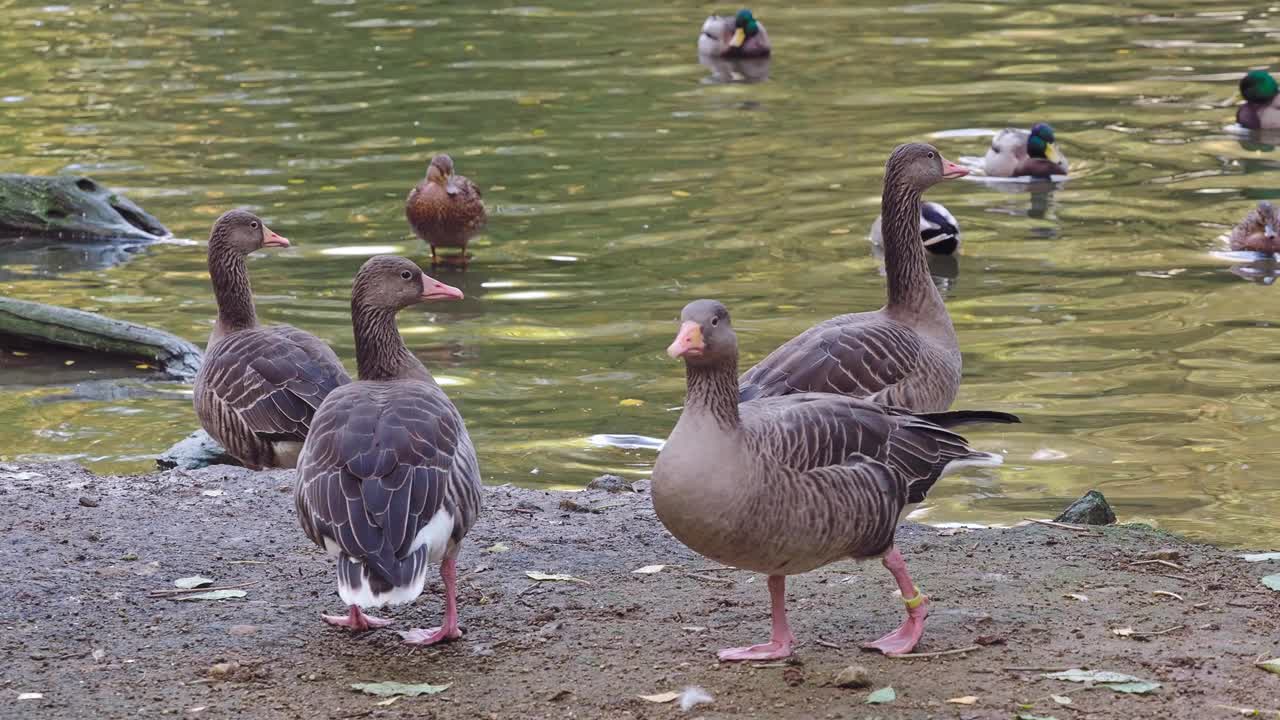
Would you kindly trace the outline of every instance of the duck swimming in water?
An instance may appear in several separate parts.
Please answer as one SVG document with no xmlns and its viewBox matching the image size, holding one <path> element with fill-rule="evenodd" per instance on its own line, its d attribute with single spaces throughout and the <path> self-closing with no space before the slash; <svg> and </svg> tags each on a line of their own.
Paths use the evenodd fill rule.
<svg viewBox="0 0 1280 720">
<path fill-rule="evenodd" d="M 1276 102 L 1280 95 L 1280 90 L 1274 77 L 1265 70 L 1253 70 L 1246 74 L 1239 83 L 1240 92 L 1246 101 L 1237 108 L 1236 122 L 1240 125 L 1251 130 L 1272 129 L 1280 128 L 1280 102 Z"/>
<path fill-rule="evenodd" d="M 743 8 L 733 17 L 711 15 L 704 21 L 698 43 L 698 50 L 701 55 L 726 58 L 760 58 L 770 56 L 771 46 L 764 25 L 755 18 L 750 10 Z"/>
<path fill-rule="evenodd" d="M 1068 174 L 1068 161 L 1056 144 L 1053 128 L 1045 123 L 1036 123 L 1029 131 L 1007 127 L 996 135 L 984 158 L 984 167 L 987 175 L 995 177 L 1018 177 L 1027 176 L 1039 178 Z"/>
</svg>

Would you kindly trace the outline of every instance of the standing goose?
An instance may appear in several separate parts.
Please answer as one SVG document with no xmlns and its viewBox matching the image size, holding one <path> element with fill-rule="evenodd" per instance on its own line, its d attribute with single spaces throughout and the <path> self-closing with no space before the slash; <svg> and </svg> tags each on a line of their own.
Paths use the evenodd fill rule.
<svg viewBox="0 0 1280 720">
<path fill-rule="evenodd" d="M 454 174 L 453 160 L 446 153 L 432 157 L 425 177 L 408 195 L 405 208 L 407 220 L 417 236 L 429 245 L 433 266 L 439 262 L 436 251 L 438 247 L 460 248 L 460 252 L 448 262 L 465 265 L 470 261 L 466 249 L 470 239 L 484 227 L 487 221 L 487 216 L 479 188 L 466 177 Z"/>
<path fill-rule="evenodd" d="M 938 182 L 967 175 L 966 170 L 944 159 L 932 145 L 904 144 L 895 149 L 887 162 L 882 200 L 882 219 L 888 303 L 879 310 L 838 316 L 810 328 L 776 350 L 740 377 L 740 399 L 745 400 L 803 392 L 827 392 L 868 399 L 918 412 L 944 411 L 954 399 L 960 382 L 961 357 L 954 328 L 941 297 L 931 279 L 920 237 L 921 193 Z"/>
<path fill-rule="evenodd" d="M 1002 457 L 972 450 L 963 438 L 944 427 L 971 422 L 1019 422 L 1014 415 L 982 411 L 950 412 L 918 416 L 863 400 L 825 393 L 803 393 L 738 403 L 736 382 L 737 342 L 726 307 L 712 300 L 698 300 L 684 307 L 681 327 L 667 354 L 686 361 L 687 392 L 684 408 L 653 469 L 651 491 L 657 516 L 675 537 L 701 555 L 732 566 L 767 574 L 772 604 L 772 635 L 769 643 L 720 651 L 720 660 L 755 660 L 787 657 L 794 641 L 785 613 L 785 576 L 803 573 L 842 559 L 879 557 L 895 578 L 907 608 L 907 618 L 899 629 L 865 646 L 892 655 L 910 652 L 922 636 L 929 601 L 914 585 L 893 539 L 898 521 L 948 471 L 964 465 L 997 465 Z"/>
<path fill-rule="evenodd" d="M 376 256 L 365 262 L 354 280 L 351 301 L 359 380 L 332 392 L 320 409 L 300 458 L 295 498 L 300 522 L 307 536 L 337 561 L 339 597 L 350 607 L 346 615 L 322 617 L 329 624 L 361 630 L 388 625 L 391 621 L 368 616 L 361 608 L 412 602 L 422 592 L 429 568 L 438 563 L 445 590 L 444 620 L 441 627 L 400 633 L 409 644 L 428 645 L 462 636 L 457 622 L 455 562 L 462 540 L 480 513 L 480 478 L 476 454 L 461 415 L 427 369 L 404 344 L 394 319 L 398 311 L 419 302 L 463 298 L 462 291 L 426 276 L 414 262 L 395 256 Z"/>
<path fill-rule="evenodd" d="M 1256 130 L 1267 129 L 1280 129 L 1280 88 L 1272 75 L 1264 70 L 1253 70 L 1246 74 L 1239 83 L 1240 92 L 1245 101 L 1238 107 L 1236 118 L 1238 124 L 1248 129 Z"/>
<path fill-rule="evenodd" d="M 984 167 L 987 175 L 995 177 L 1016 177 L 1027 176 L 1039 178 L 1048 178 L 1055 175 L 1068 175 L 1069 162 L 1058 147 L 1052 127 L 1045 123 L 1036 123 L 1029 131 L 1007 127 L 996 135 L 984 158 Z"/>
<path fill-rule="evenodd" d="M 208 267 L 219 310 L 202 365 L 194 382 L 193 404 L 202 427 L 234 457 L 249 468 L 293 467 L 317 408 L 332 390 L 351 381 L 332 349 L 315 336 L 288 325 L 259 326 L 244 257 L 264 247 L 289 247 L 289 241 L 273 232 L 253 213 L 238 209 L 223 214 L 213 225 L 208 244 Z"/>
</svg>

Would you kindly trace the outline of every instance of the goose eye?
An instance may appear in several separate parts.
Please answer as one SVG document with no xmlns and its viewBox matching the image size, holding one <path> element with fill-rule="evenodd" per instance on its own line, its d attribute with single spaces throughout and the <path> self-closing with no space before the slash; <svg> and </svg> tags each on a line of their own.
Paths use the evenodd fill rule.
<svg viewBox="0 0 1280 720">
<path fill-rule="evenodd" d="M 259 224 L 257 221 L 251 221 L 250 226 L 250 227 L 254 229 L 258 228 Z"/>
<path fill-rule="evenodd" d="M 930 158 L 931 159 L 935 157 L 935 153 L 931 152 L 928 153 L 928 158 Z"/>
<path fill-rule="evenodd" d="M 717 326 L 718 324 L 718 317 L 713 317 L 709 323 L 713 326 Z"/>
<path fill-rule="evenodd" d="M 406 270 L 401 273 L 401 277 L 406 280 L 411 279 L 412 275 L 411 271 Z"/>
</svg>

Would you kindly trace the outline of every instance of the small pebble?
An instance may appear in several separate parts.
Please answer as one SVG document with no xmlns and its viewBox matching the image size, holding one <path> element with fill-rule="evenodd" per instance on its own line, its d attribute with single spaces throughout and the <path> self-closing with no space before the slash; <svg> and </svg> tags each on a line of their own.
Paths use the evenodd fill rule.
<svg viewBox="0 0 1280 720">
<path fill-rule="evenodd" d="M 99 500 L 90 496 L 80 496 L 78 500 L 80 506 L 92 508 L 95 508 L 99 506 Z"/>
<path fill-rule="evenodd" d="M 835 677 L 834 683 L 837 687 L 846 688 L 865 688 L 870 686 L 871 682 L 868 671 L 864 666 L 858 665 L 850 665 L 839 671 Z"/>
</svg>

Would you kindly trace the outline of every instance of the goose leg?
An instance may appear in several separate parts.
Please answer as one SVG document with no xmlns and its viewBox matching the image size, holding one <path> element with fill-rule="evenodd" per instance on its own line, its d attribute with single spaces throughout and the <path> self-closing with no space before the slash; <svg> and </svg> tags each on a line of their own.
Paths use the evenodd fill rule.
<svg viewBox="0 0 1280 720">
<path fill-rule="evenodd" d="M 399 633 L 406 644 L 417 645 L 431 645 L 444 641 L 460 638 L 462 634 L 458 627 L 456 599 L 456 567 L 454 558 L 448 557 L 441 563 L 440 574 L 445 586 L 445 616 L 441 627 L 426 629 L 414 629 Z"/>
<path fill-rule="evenodd" d="M 322 615 L 322 620 L 331 625 L 348 628 L 354 631 L 364 631 L 375 628 L 384 627 L 391 624 L 391 620 L 366 615 L 358 605 L 351 605 L 347 615 Z"/>
<path fill-rule="evenodd" d="M 922 637 L 928 612 L 928 597 L 922 594 L 912 581 L 901 553 L 895 546 L 882 559 L 882 563 L 893 575 L 897 583 L 907 608 L 907 618 L 901 626 L 891 633 L 873 642 L 863 643 L 864 648 L 880 650 L 886 655 L 899 655 L 911 652 Z"/>
<path fill-rule="evenodd" d="M 785 602 L 785 576 L 773 575 L 768 577 L 768 586 L 771 598 L 772 618 L 771 639 L 769 643 L 722 650 L 717 654 L 720 661 L 758 660 L 776 659 L 788 657 L 792 654 L 792 645 L 796 640 L 790 630 L 786 615 Z"/>
</svg>

